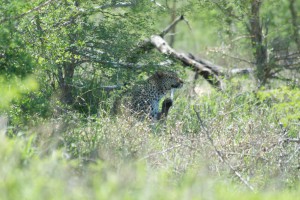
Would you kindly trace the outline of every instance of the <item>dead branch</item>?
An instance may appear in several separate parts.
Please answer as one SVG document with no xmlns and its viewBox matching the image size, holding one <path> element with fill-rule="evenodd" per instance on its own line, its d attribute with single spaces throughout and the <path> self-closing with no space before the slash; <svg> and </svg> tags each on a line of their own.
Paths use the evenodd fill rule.
<svg viewBox="0 0 300 200">
<path fill-rule="evenodd" d="M 198 111 L 197 112 L 194 106 L 194 110 L 196 114 L 200 125 L 204 131 L 207 137 L 210 142 L 210 143 L 214 149 L 220 161 L 226 164 L 234 173 L 240 180 L 243 183 L 252 191 L 254 191 L 253 185 L 252 187 L 242 176 L 231 164 L 227 162 L 222 154 L 222 152 L 216 147 L 212 138 L 210 135 L 210 134 L 203 122 Z"/>
<path fill-rule="evenodd" d="M 203 65 L 207 68 L 211 70 L 214 73 L 218 75 L 224 75 L 225 73 L 225 72 L 224 68 L 218 65 L 216 65 L 211 62 L 201 58 L 197 57 L 196 58 L 193 54 L 189 53 L 188 52 L 188 57 L 194 60 Z"/>
<path fill-rule="evenodd" d="M 112 85 L 108 86 L 100 86 L 99 90 L 100 89 L 103 90 L 107 92 L 109 92 L 117 89 L 121 89 L 123 85 Z"/>
<path fill-rule="evenodd" d="M 222 53 L 222 55 L 232 59 L 237 60 L 237 61 L 246 63 L 253 66 L 254 64 L 255 66 L 255 63 L 251 61 L 237 57 L 224 53 Z"/>
<path fill-rule="evenodd" d="M 213 71 L 202 64 L 190 58 L 186 54 L 177 52 L 172 48 L 168 45 L 168 44 L 164 39 L 157 35 L 153 35 L 150 39 L 152 45 L 158 49 L 161 53 L 173 59 L 181 61 L 184 66 L 188 66 L 192 68 L 202 76 L 212 85 L 220 89 L 221 89 L 221 83 L 218 77 L 218 75 L 213 72 Z"/>
<path fill-rule="evenodd" d="M 154 0 L 149 0 L 157 6 L 163 9 L 165 9 L 162 5 Z"/>
<path fill-rule="evenodd" d="M 183 15 L 181 15 L 174 20 L 170 25 L 165 28 L 162 32 L 157 35 L 153 35 L 148 39 L 147 39 L 142 42 L 135 48 L 131 52 L 131 56 L 129 56 L 126 62 L 131 63 L 137 63 L 140 54 L 147 52 L 155 48 L 159 50 L 163 54 L 173 59 L 181 62 L 183 66 L 187 66 L 190 67 L 200 75 L 206 79 L 210 84 L 219 89 L 222 89 L 221 82 L 218 76 L 220 75 L 224 75 L 229 72 L 224 68 L 220 66 L 216 65 L 209 61 L 205 60 L 201 58 L 196 58 L 193 54 L 188 54 L 180 53 L 174 50 L 163 38 L 173 27 L 177 25 L 177 23 L 183 20 L 189 25 L 185 19 Z M 253 71 L 250 69 L 235 69 L 230 72 L 231 75 L 240 74 L 247 74 Z"/>
<path fill-rule="evenodd" d="M 176 145 L 175 145 L 166 149 L 165 149 L 161 151 L 155 152 L 145 156 L 146 157 L 144 157 L 138 160 L 141 161 L 157 155 L 166 153 L 167 152 L 180 147 L 182 146 L 182 144 L 178 144 Z"/>
<path fill-rule="evenodd" d="M 153 49 L 154 47 L 151 43 L 150 39 L 145 39 L 145 40 L 139 43 L 136 48 L 134 48 L 131 52 L 131 56 L 127 58 L 127 62 L 136 63 L 138 60 L 140 54 L 144 53 Z M 159 35 L 162 37 L 163 37 L 175 26 L 176 26 L 179 21 L 184 20 L 185 20 L 183 15 L 182 15 L 178 17 L 168 26 L 160 33 L 157 35 Z"/>
<path fill-rule="evenodd" d="M 118 3 L 113 3 L 107 4 L 100 6 L 96 6 L 95 9 L 102 9 L 102 10 L 110 8 L 114 8 L 127 7 L 132 7 L 136 5 L 136 3 L 129 2 L 131 3 L 125 2 L 116 2 Z"/>
<path fill-rule="evenodd" d="M 254 70 L 251 68 L 236 68 L 228 70 L 221 66 L 215 64 L 209 61 L 199 57 L 195 57 L 193 54 L 189 53 L 188 55 L 190 58 L 195 60 L 214 72 L 215 74 L 224 76 L 225 75 L 236 75 L 249 74 L 253 72 Z M 251 64 L 253 64 L 252 62 Z"/>
<path fill-rule="evenodd" d="M 243 75 L 253 73 L 254 69 L 250 68 L 241 69 L 239 68 L 234 68 L 236 69 L 231 69 L 229 73 L 232 75 Z"/>
<path fill-rule="evenodd" d="M 184 20 L 184 16 L 182 15 L 176 18 L 175 19 L 172 23 L 163 30 L 159 35 L 160 36 L 163 38 L 174 26 L 176 26 L 179 21 Z"/>
</svg>

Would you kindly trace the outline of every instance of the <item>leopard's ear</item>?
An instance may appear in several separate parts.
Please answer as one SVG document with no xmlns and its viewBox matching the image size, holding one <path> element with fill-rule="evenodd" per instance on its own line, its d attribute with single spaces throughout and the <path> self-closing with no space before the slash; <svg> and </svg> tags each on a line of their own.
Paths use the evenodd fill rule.
<svg viewBox="0 0 300 200">
<path fill-rule="evenodd" d="M 163 77 L 164 73 L 162 71 L 158 71 L 154 74 L 159 78 Z"/>
</svg>

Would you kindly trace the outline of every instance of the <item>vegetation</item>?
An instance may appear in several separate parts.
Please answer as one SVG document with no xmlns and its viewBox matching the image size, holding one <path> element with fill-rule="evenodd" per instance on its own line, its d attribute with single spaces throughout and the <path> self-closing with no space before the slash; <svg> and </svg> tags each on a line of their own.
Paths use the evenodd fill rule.
<svg viewBox="0 0 300 200">
<path fill-rule="evenodd" d="M 300 4 L 294 0 L 226 0 L 214 1 L 198 0 L 180 1 L 172 0 L 162 1 L 138 0 L 87 0 L 43 1 L 10 0 L 1 2 L 0 7 L 0 155 L 0 199 L 226 199 L 261 199 L 297 199 L 300 194 L 299 172 L 300 168 L 300 134 L 299 130 L 300 108 L 299 73 L 300 68 L 299 17 Z M 165 69 L 176 71 L 185 83 L 183 88 L 175 91 L 173 103 L 167 119 L 155 122 L 150 119 L 140 120 L 126 113 L 114 116 L 110 112 L 115 98 L 137 82 L 143 80 L 156 71 Z M 150 41 L 153 35 L 159 35 L 178 56 L 164 53 Z M 193 54 L 196 65 L 189 65 L 189 61 L 182 63 L 180 51 Z M 210 76 L 216 76 L 223 86 L 217 89 Z M 165 29 L 175 20 L 175 25 Z"/>
</svg>

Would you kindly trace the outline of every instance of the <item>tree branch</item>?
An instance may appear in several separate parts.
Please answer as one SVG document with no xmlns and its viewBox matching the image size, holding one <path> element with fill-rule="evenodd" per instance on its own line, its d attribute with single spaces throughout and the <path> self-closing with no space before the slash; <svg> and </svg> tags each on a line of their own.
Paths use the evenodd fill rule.
<svg viewBox="0 0 300 200">
<path fill-rule="evenodd" d="M 163 9 L 165 9 L 162 5 L 154 0 L 149 0 L 157 6 Z"/>
<path fill-rule="evenodd" d="M 137 47 L 132 50 L 131 51 L 131 57 L 130 55 L 127 59 L 128 62 L 136 63 L 138 59 L 140 54 L 141 54 L 148 51 L 152 50 L 154 47 L 151 43 L 150 39 L 146 39 L 137 45 Z M 168 26 L 160 33 L 157 35 L 161 35 L 159 36 L 163 37 L 180 21 L 185 20 L 183 15 L 182 15 L 178 17 Z"/>
<path fill-rule="evenodd" d="M 243 183 L 252 191 L 254 191 L 253 185 L 252 187 L 242 176 L 229 162 L 222 157 L 224 157 L 221 152 L 215 145 L 213 140 L 209 133 L 209 132 L 203 122 L 200 116 L 199 112 L 197 112 L 194 106 L 194 110 L 197 116 L 198 121 L 200 125 L 204 131 L 207 137 L 210 142 L 210 143 L 214 149 L 220 161 L 226 164 L 234 173 L 240 180 Z"/>
<path fill-rule="evenodd" d="M 160 35 L 152 35 L 149 39 L 145 40 L 136 48 L 132 52 L 132 56 L 127 60 L 131 63 L 135 63 L 137 61 L 139 53 L 149 51 L 154 48 L 157 48 L 161 53 L 166 55 L 173 59 L 181 61 L 184 66 L 188 66 L 190 67 L 206 79 L 210 84 L 219 89 L 222 89 L 221 82 L 218 77 L 221 72 L 220 67 L 217 66 L 207 61 L 198 62 L 194 60 L 194 56 L 189 56 L 185 54 L 176 52 L 173 48 L 171 48 L 165 40 L 160 36 L 163 36 L 176 25 L 179 21 L 184 20 L 184 16 L 180 16 L 173 21 L 171 25 L 170 25 L 161 32 Z"/>
<path fill-rule="evenodd" d="M 207 68 L 211 70 L 212 70 L 212 72 L 218 75 L 224 75 L 225 73 L 225 71 L 223 67 L 216 65 L 211 62 L 204 59 L 198 57 L 196 58 L 193 54 L 189 53 L 188 52 L 188 57 L 194 60 L 203 65 Z"/>
<path fill-rule="evenodd" d="M 125 2 L 119 2 L 117 3 L 112 3 L 100 6 L 95 7 L 95 9 L 103 9 L 101 10 L 111 8 L 128 7 L 131 7 L 137 4 L 135 3 L 129 2 L 131 3 Z"/>
<path fill-rule="evenodd" d="M 19 19 L 35 11 L 37 11 L 51 3 L 55 1 L 56 0 L 49 0 L 32 9 L 20 15 L 13 17 L 9 18 L 5 18 L 0 21 L 0 24 L 5 22 L 9 20 L 14 20 Z"/>
<path fill-rule="evenodd" d="M 176 26 L 179 21 L 184 20 L 185 20 L 183 15 L 182 15 L 178 17 L 168 26 L 158 35 L 163 38 L 174 26 Z"/>
<path fill-rule="evenodd" d="M 155 47 L 163 54 L 173 59 L 181 61 L 184 66 L 188 66 L 192 68 L 202 76 L 212 85 L 218 88 L 218 89 L 222 89 L 221 87 L 221 83 L 218 77 L 218 75 L 213 72 L 213 71 L 202 64 L 198 62 L 193 59 L 189 58 L 189 56 L 185 55 L 186 54 L 176 52 L 173 48 L 171 48 L 165 40 L 159 36 L 155 35 L 152 35 L 150 39 L 151 44 Z"/>
</svg>

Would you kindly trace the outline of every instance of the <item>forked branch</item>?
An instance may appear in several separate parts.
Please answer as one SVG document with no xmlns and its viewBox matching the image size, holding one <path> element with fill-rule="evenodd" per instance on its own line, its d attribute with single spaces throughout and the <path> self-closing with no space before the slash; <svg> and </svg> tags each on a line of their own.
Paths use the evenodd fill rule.
<svg viewBox="0 0 300 200">
<path fill-rule="evenodd" d="M 210 84 L 219 89 L 221 89 L 221 82 L 218 77 L 218 75 L 204 65 L 191 58 L 187 55 L 183 53 L 179 53 L 169 46 L 167 42 L 161 37 L 157 35 L 153 35 L 150 39 L 151 44 L 159 50 L 162 54 L 166 55 L 171 58 L 178 61 L 181 61 L 182 65 L 190 67 L 195 71 L 205 78 Z"/>
</svg>

